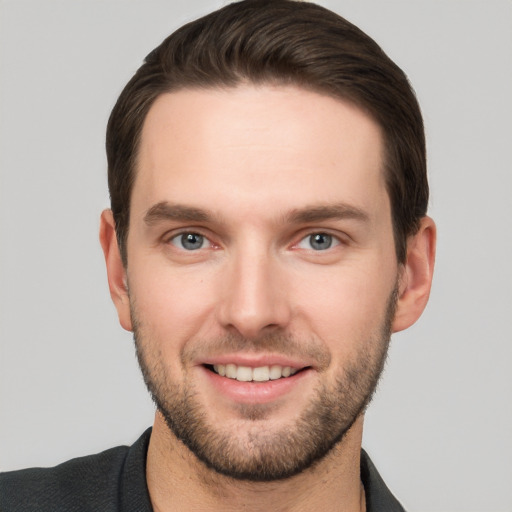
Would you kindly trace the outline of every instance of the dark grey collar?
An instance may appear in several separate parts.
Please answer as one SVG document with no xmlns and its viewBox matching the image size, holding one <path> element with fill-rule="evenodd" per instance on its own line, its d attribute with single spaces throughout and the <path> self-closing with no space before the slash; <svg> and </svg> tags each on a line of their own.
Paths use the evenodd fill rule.
<svg viewBox="0 0 512 512">
<path fill-rule="evenodd" d="M 366 501 L 366 512 L 405 512 L 404 508 L 394 496 L 386 485 L 379 473 L 366 452 L 362 448 L 361 453 L 361 479 L 364 485 Z"/>
</svg>

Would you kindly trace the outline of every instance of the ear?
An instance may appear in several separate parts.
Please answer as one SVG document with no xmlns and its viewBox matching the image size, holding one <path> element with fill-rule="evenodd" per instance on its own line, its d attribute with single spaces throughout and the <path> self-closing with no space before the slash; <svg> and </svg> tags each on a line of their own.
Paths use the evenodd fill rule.
<svg viewBox="0 0 512 512">
<path fill-rule="evenodd" d="M 100 220 L 100 231 L 99 236 L 105 259 L 110 294 L 118 313 L 119 320 L 122 327 L 129 331 L 133 331 L 132 327 L 126 270 L 122 261 L 115 231 L 115 224 L 111 210 L 103 210 Z"/>
<path fill-rule="evenodd" d="M 415 235 L 409 238 L 407 245 L 407 256 L 399 281 L 399 294 L 396 312 L 392 327 L 393 333 L 403 330 L 414 324 L 421 315 L 427 304 L 431 287 L 435 257 L 436 239 L 436 227 L 434 221 L 429 217 L 425 216 L 421 221 L 419 230 Z"/>
</svg>

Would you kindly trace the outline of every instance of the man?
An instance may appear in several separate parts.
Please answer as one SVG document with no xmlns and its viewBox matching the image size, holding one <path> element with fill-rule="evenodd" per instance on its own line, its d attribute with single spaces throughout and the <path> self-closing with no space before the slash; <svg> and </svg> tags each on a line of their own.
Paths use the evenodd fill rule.
<svg viewBox="0 0 512 512">
<path fill-rule="evenodd" d="M 404 74 L 367 35 L 340 17 L 316 5 L 285 0 L 250 0 L 229 5 L 178 30 L 152 52 L 123 91 L 108 122 L 107 141 L 111 209 L 102 213 L 100 235 L 106 262 L 110 290 L 122 327 L 134 333 L 139 364 L 157 408 L 154 425 L 131 448 L 121 447 L 93 456 L 73 460 L 51 469 L 33 469 L 4 474 L 0 481 L 0 510 L 294 510 L 404 510 L 383 482 L 361 445 L 364 414 L 383 368 L 391 333 L 407 328 L 422 314 L 430 292 L 435 248 L 435 224 L 426 215 L 428 197 L 423 126 L 419 106 Z"/>
</svg>

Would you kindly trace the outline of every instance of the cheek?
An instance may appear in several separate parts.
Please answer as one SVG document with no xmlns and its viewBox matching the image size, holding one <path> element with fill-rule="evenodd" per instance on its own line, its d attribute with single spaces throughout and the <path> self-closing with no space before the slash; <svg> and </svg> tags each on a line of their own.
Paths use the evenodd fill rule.
<svg viewBox="0 0 512 512">
<path fill-rule="evenodd" d="M 318 273 L 310 279 L 301 281 L 301 285 L 295 287 L 295 295 L 301 299 L 297 302 L 297 311 L 298 315 L 320 339 L 327 343 L 332 339 L 336 347 L 350 350 L 357 340 L 367 339 L 381 328 L 385 315 L 389 298 L 394 286 L 394 278 L 390 272 L 390 279 L 383 279 L 386 269 L 379 271 L 373 271 L 367 267 L 363 269 L 354 267 L 347 269 L 329 269 L 324 274 Z"/>
<path fill-rule="evenodd" d="M 151 339 L 158 341 L 164 351 L 168 347 L 181 348 L 189 338 L 197 337 L 210 314 L 213 302 L 210 283 L 198 272 L 181 270 L 177 271 L 164 265 L 160 270 L 156 264 L 148 264 L 138 269 L 134 280 L 130 279 L 130 296 L 138 315 L 138 319 L 143 321 L 145 334 Z"/>
</svg>

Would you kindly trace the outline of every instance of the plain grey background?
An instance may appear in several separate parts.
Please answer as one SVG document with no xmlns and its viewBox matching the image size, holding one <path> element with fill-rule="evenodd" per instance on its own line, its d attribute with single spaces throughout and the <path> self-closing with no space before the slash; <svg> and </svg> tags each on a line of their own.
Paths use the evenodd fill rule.
<svg viewBox="0 0 512 512">
<path fill-rule="evenodd" d="M 121 89 L 150 50 L 179 25 L 222 5 L 222 0 L 145 1 L 97 0 L 15 0 L 0 2 L 0 61 L 1 65 L 0 158 L 0 470 L 47 465 L 133 441 L 152 421 L 153 407 L 139 375 L 130 334 L 120 329 L 108 292 L 102 256 L 97 239 L 99 212 L 108 205 L 104 136 L 107 117 Z M 409 330 L 394 337 L 385 377 L 367 415 L 364 444 L 392 490 L 410 511 L 512 511 L 512 235 L 512 2 L 493 0 L 450 0 L 352 1 L 334 0 L 321 2 L 366 30 L 408 74 L 417 92 L 426 122 L 432 195 L 430 214 L 437 220 L 439 232 L 437 265 L 430 304 L 421 320 Z"/>
</svg>

